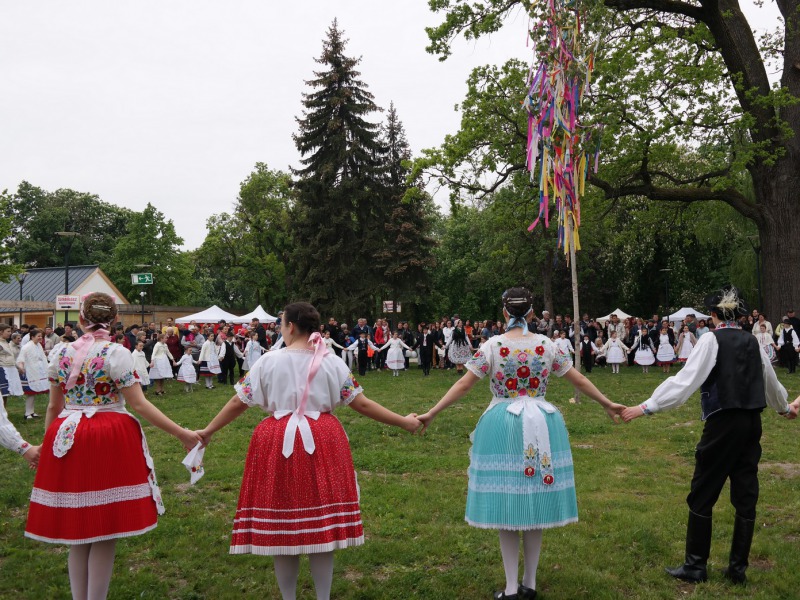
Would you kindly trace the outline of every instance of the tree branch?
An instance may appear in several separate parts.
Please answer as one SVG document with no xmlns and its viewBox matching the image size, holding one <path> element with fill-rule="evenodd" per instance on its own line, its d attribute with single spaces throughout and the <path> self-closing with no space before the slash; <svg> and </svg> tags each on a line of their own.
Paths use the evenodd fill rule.
<svg viewBox="0 0 800 600">
<path fill-rule="evenodd" d="M 701 22 L 703 21 L 704 13 L 703 8 L 688 3 L 677 0 L 605 0 L 605 5 L 609 7 L 622 11 L 641 9 L 651 9 L 667 13 L 683 15 Z"/>
<path fill-rule="evenodd" d="M 592 174 L 589 178 L 589 182 L 603 191 L 606 199 L 614 199 L 626 196 L 642 196 L 651 200 L 687 203 L 714 200 L 725 202 L 741 214 L 757 223 L 762 219 L 760 208 L 752 203 L 735 188 L 716 190 L 708 186 L 679 188 L 662 187 L 644 183 L 622 186 L 616 186 Z"/>
</svg>

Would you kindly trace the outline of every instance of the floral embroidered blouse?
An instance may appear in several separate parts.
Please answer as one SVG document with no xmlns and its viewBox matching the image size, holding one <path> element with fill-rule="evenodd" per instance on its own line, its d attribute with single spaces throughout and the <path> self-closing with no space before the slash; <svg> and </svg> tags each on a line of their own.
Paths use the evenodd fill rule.
<svg viewBox="0 0 800 600">
<path fill-rule="evenodd" d="M 68 391 L 65 386 L 70 373 L 74 351 L 71 345 L 67 345 L 51 359 L 48 374 L 50 381 L 58 385 L 65 394 L 65 406 L 70 407 L 87 407 L 124 404 L 122 397 L 118 394 L 119 390 L 139 382 L 135 369 L 131 352 L 119 344 L 105 341 L 94 342 L 86 356 L 75 386 Z"/>
<path fill-rule="evenodd" d="M 293 411 L 298 408 L 306 382 L 308 371 L 313 354 L 312 350 L 298 350 L 282 348 L 264 354 L 246 375 L 235 386 L 240 400 L 250 406 L 256 406 L 269 413 L 280 411 Z M 306 407 L 306 411 L 332 412 L 337 407 L 348 404 L 364 390 L 353 377 L 345 362 L 334 354 L 330 352 L 322 361 L 319 369 L 311 384 Z"/>
<path fill-rule="evenodd" d="M 570 356 L 560 349 L 547 337 L 537 334 L 530 334 L 517 338 L 509 338 L 504 335 L 493 337 L 483 344 L 466 366 L 473 373 L 480 378 L 491 375 L 490 386 L 493 396 L 500 399 L 515 399 L 522 396 L 539 397 L 545 396 L 549 374 L 554 374 L 561 377 L 573 366 Z"/>
</svg>

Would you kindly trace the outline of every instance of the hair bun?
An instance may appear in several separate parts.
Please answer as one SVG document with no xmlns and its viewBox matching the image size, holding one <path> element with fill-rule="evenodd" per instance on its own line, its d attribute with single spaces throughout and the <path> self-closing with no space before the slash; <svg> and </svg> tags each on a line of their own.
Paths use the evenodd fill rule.
<svg viewBox="0 0 800 600">
<path fill-rule="evenodd" d="M 502 300 L 503 306 L 511 316 L 520 317 L 524 316 L 531 310 L 533 302 L 533 294 L 527 289 L 521 286 L 510 288 L 503 293 Z"/>
</svg>

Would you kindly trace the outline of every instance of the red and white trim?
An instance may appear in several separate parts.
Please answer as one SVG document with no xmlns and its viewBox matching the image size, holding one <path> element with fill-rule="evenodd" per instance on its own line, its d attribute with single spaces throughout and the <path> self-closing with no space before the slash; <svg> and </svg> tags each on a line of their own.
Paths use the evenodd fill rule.
<svg viewBox="0 0 800 600">
<path fill-rule="evenodd" d="M 131 537 L 141 535 L 150 531 L 157 527 L 157 523 L 139 530 L 121 533 L 117 533 L 108 535 L 82 539 L 67 539 L 51 538 L 34 534 L 27 531 L 23 532 L 25 537 L 39 541 L 58 544 L 71 545 L 76 545 L 92 543 L 127 537 Z"/>
<path fill-rule="evenodd" d="M 229 554 L 250 554 L 266 556 L 308 554 L 328 552 L 334 550 L 363 545 L 364 543 L 364 535 L 354 538 L 350 538 L 343 540 L 339 540 L 324 544 L 316 544 L 300 546 L 272 546 L 244 545 L 230 545 Z"/>
<path fill-rule="evenodd" d="M 153 494 L 149 482 L 137 485 L 125 486 L 107 489 L 84 492 L 52 492 L 34 487 L 31 496 L 31 502 L 37 503 L 44 506 L 56 508 L 82 508 L 106 505 L 149 497 Z"/>
</svg>

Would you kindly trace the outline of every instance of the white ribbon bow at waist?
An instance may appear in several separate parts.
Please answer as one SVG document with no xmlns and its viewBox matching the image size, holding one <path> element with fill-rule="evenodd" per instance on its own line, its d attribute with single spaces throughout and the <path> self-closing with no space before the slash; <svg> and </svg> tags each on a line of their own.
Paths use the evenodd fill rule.
<svg viewBox="0 0 800 600">
<path fill-rule="evenodd" d="M 554 481 L 554 469 L 550 446 L 549 431 L 546 418 L 542 411 L 549 414 L 557 413 L 557 407 L 544 400 L 526 396 L 509 403 L 500 399 L 494 399 L 488 409 L 492 409 L 495 404 L 507 404 L 506 411 L 522 418 L 524 472 L 526 476 L 533 477 L 539 468 L 543 483 L 550 486 Z"/>
<path fill-rule="evenodd" d="M 317 420 L 322 412 L 318 411 L 307 411 L 300 415 L 300 409 L 293 411 L 284 410 L 274 412 L 273 417 L 278 420 L 290 415 L 289 421 L 287 424 L 284 436 L 282 453 L 285 458 L 289 458 L 293 454 L 294 443 L 297 431 L 299 430 L 305 451 L 309 454 L 313 454 L 315 450 L 315 444 L 312 432 L 307 418 Z"/>
</svg>

